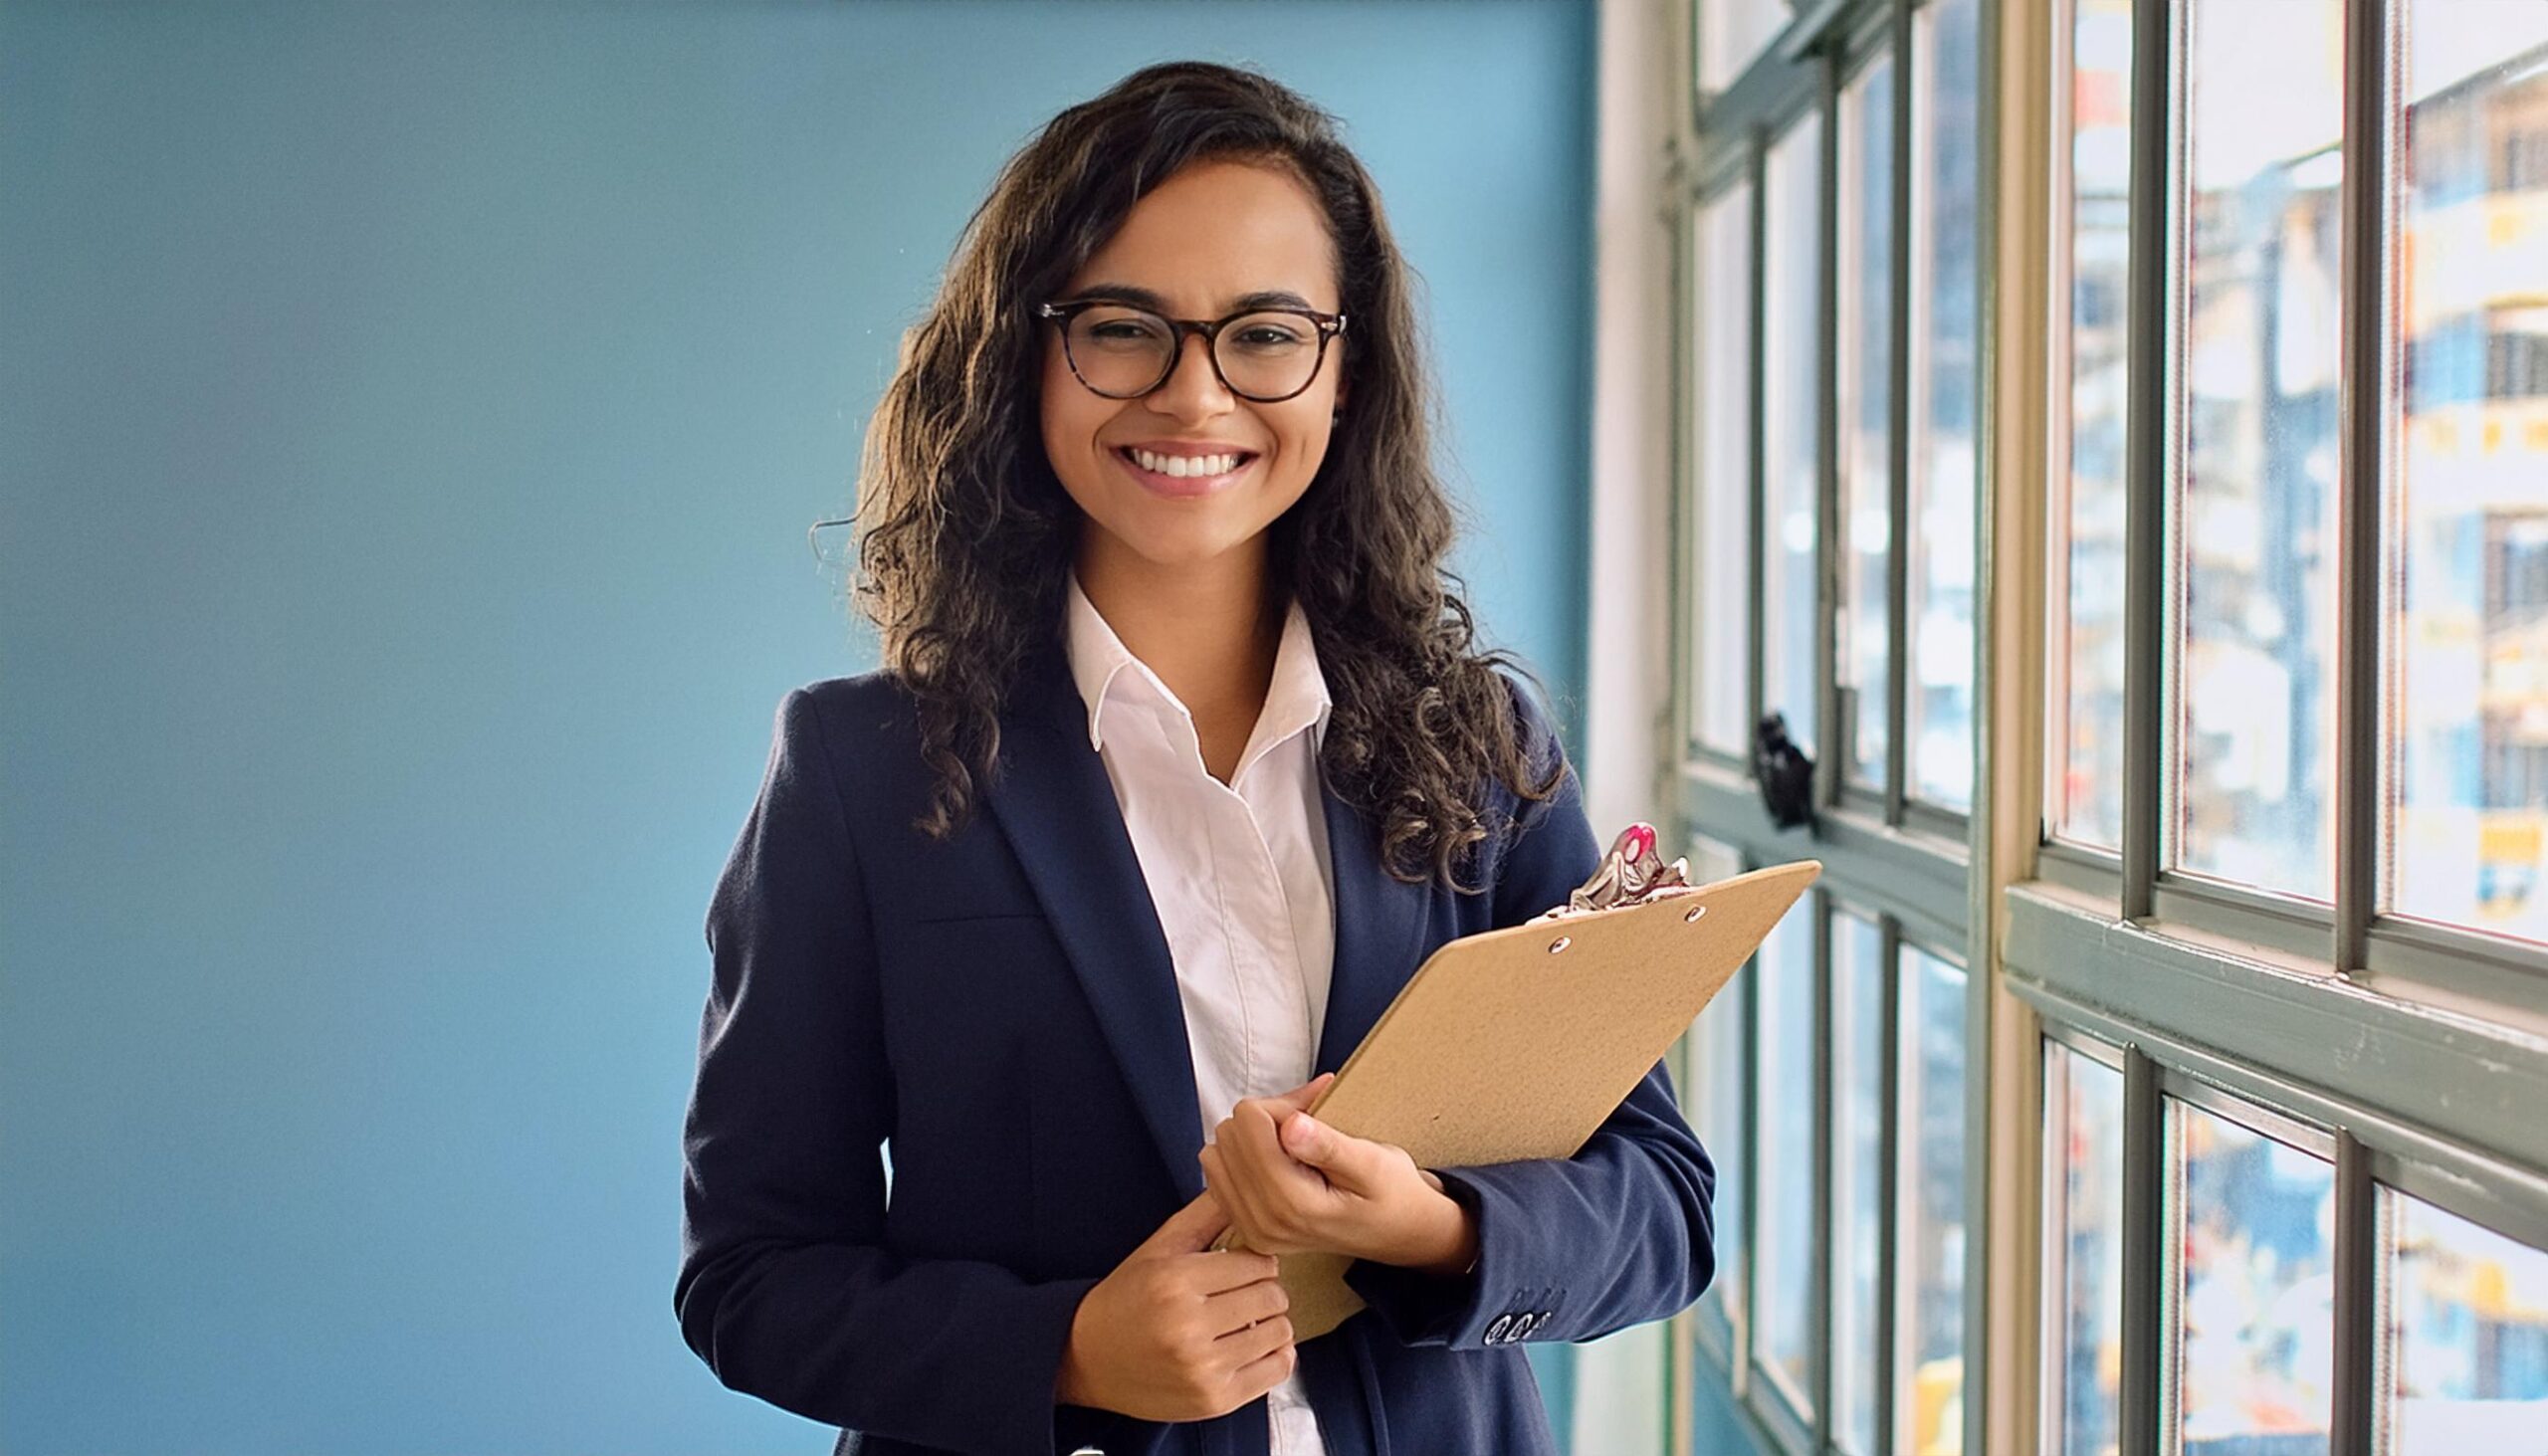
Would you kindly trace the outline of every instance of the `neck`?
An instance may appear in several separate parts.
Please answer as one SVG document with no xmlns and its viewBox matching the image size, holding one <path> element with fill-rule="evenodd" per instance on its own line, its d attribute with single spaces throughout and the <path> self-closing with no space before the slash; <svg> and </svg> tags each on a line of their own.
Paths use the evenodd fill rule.
<svg viewBox="0 0 2548 1456">
<path fill-rule="evenodd" d="M 1074 568 L 1083 592 L 1130 652 L 1148 666 L 1199 721 L 1254 724 L 1270 688 L 1287 603 L 1272 598 L 1263 536 L 1214 559 L 1187 566 L 1164 567 L 1111 544 L 1096 530 L 1084 532 Z"/>
</svg>

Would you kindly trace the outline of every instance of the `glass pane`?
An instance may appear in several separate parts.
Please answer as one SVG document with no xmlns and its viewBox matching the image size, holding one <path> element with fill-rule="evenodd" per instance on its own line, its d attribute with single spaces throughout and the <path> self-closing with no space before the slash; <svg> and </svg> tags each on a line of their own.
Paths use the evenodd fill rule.
<svg viewBox="0 0 2548 1456">
<path fill-rule="evenodd" d="M 1835 914 L 1832 924 L 1834 1102 L 1833 1157 L 1832 1391 L 1835 1442 L 1851 1456 L 1877 1456 L 1875 1372 L 1882 1354 L 1877 1332 L 1879 1261 L 1882 1214 L 1879 1183 L 1883 1126 L 1882 1008 L 1885 970 L 1880 926 L 1854 915 Z"/>
<path fill-rule="evenodd" d="M 1748 688 L 1751 605 L 1749 573 L 1752 357 L 1750 351 L 1752 188 L 1747 180 L 1702 207 L 1697 222 L 1696 295 L 1697 390 L 1693 452 L 1697 501 L 1692 513 L 1695 619 L 1691 632 L 1695 727 L 1699 742 L 1740 756 L 1750 751 Z"/>
<path fill-rule="evenodd" d="M 1720 91 L 1737 79 L 1783 30 L 1791 17 L 1785 0 L 1698 0 L 1696 34 L 1698 83 L 1704 91 Z"/>
<path fill-rule="evenodd" d="M 2074 0 L 2067 191 L 2069 299 L 2066 354 L 2054 366 L 2066 369 L 2067 499 L 2054 507 L 2055 566 L 2062 582 L 2054 597 L 2062 623 L 2053 651 L 2055 735 L 2046 753 L 2053 769 L 2046 810 L 2056 836 L 2110 848 L 2120 845 L 2124 667 L 2126 326 L 2131 38 L 2131 0 Z"/>
<path fill-rule="evenodd" d="M 1973 787 L 1974 606 L 1979 364 L 1978 319 L 1979 0 L 1937 0 L 1915 14 L 1913 35 L 1912 322 L 1909 585 L 1911 684 L 1907 714 L 1909 795 L 1959 812 L 1970 807 Z"/>
<path fill-rule="evenodd" d="M 1844 555 L 1840 613 L 1836 625 L 1839 676 L 1843 690 L 1843 767 L 1850 779 L 1881 790 L 1885 785 L 1889 683 L 1890 414 L 1892 67 L 1887 59 L 1865 70 L 1841 97 L 1838 216 L 1838 401 Z"/>
<path fill-rule="evenodd" d="M 1744 1055 L 1743 999 L 1751 974 L 1748 967 L 1737 972 L 1701 1014 L 1688 1037 L 1689 1061 L 1682 1082 L 1691 1122 L 1715 1167 L 1714 1214 L 1717 1272 L 1700 1305 L 1703 1317 L 1729 1336 L 1742 1303 L 1745 1224 L 1743 1219 L 1747 1071 Z M 1726 847 L 1701 838 L 1687 852 L 1693 877 L 1708 884 L 1740 872 L 1739 858 Z"/>
<path fill-rule="evenodd" d="M 2188 16 L 2189 252 L 2180 382 L 2186 448 L 2175 526 L 2183 578 L 2178 645 L 2173 864 L 2190 872 L 2324 899 L 2329 894 L 2338 433 L 2337 429 L 2343 0 L 2198 0 Z"/>
<path fill-rule="evenodd" d="M 2120 1073 L 2056 1044 L 2047 1043 L 2045 1069 L 2050 1213 L 2046 1220 L 2054 1317 L 2050 1332 L 2055 1363 L 2048 1380 L 2050 1430 L 2045 1445 L 2054 1456 L 2114 1456 L 2118 1449 L 2118 1395 L 2121 1359 L 2123 1080 Z"/>
<path fill-rule="evenodd" d="M 2333 1164 L 2194 1107 L 2168 1101 L 2173 1163 L 2181 1171 L 2169 1225 L 2181 1231 L 2182 1271 L 2173 1293 L 2175 1428 L 2186 1456 L 2239 1456 L 2269 1450 L 2277 1456 L 2307 1456 L 2328 1451 L 2333 1339 L 2331 1253 L 2333 1208 Z"/>
<path fill-rule="evenodd" d="M 1804 1397 L 1810 1388 L 1810 1360 L 1820 1313 L 1812 1307 L 1813 1226 L 1814 1010 L 1813 917 L 1802 909 L 1785 917 L 1766 939 L 1757 958 L 1760 1069 L 1755 1110 L 1755 1145 L 1759 1164 L 1755 1359 L 1783 1379 L 1799 1412 L 1811 1418 Z"/>
<path fill-rule="evenodd" d="M 2419 0 L 2409 7 L 2398 345 L 2406 383 L 2395 427 L 2401 466 L 2389 508 L 2401 582 L 2392 620 L 2394 741 L 2399 744 L 2388 852 L 2392 906 L 2409 915 L 2548 941 L 2548 7 L 2531 0 Z"/>
<path fill-rule="evenodd" d="M 2394 1231 L 2389 1360 L 2396 1404 L 2385 1416 L 2383 1449 L 2392 1456 L 2467 1456 L 2471 1453 L 2539 1449 L 2548 1412 L 2548 1255 L 2406 1195 L 2385 1190 Z"/>
<path fill-rule="evenodd" d="M 1764 644 L 1765 712 L 1784 712 L 1791 739 L 1809 753 L 1815 752 L 1815 550 L 1818 534 L 1816 341 L 1819 323 L 1817 284 L 1820 118 L 1815 112 L 1795 123 L 1770 151 L 1766 176 L 1768 232 L 1764 258 L 1767 315 L 1764 340 L 1765 438 Z"/>
<path fill-rule="evenodd" d="M 1900 968 L 1902 1158 L 1899 1170 L 1898 1291 L 1895 1445 L 1906 1456 L 1952 1456 L 1963 1449 L 1962 1377 L 1963 1294 L 1965 1258 L 1965 1113 L 1964 1102 L 1966 974 L 1962 968 L 1905 945 Z"/>
</svg>

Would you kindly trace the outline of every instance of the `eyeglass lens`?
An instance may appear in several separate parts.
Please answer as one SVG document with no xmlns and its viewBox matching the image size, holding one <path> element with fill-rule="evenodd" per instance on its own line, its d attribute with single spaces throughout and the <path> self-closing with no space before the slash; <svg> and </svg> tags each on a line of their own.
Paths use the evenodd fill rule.
<svg viewBox="0 0 2548 1456">
<path fill-rule="evenodd" d="M 1084 310 L 1071 318 L 1064 340 L 1072 363 L 1087 386 L 1103 394 L 1130 397 L 1145 393 L 1167 379 L 1181 336 L 1161 316 L 1130 307 L 1102 306 Z M 1213 340 L 1214 355 L 1224 381 L 1237 394 L 1269 400 L 1300 393 L 1313 378 L 1322 354 L 1320 333 L 1311 318 L 1295 313 L 1268 312 L 1239 316 L 1222 325 Z"/>
</svg>

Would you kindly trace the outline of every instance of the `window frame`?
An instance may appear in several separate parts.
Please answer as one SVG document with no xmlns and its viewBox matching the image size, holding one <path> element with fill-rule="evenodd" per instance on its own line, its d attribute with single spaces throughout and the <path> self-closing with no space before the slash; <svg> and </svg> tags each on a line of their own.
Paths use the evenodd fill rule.
<svg viewBox="0 0 2548 1456">
<path fill-rule="evenodd" d="M 2053 1262 L 2044 1221 L 2059 1163 L 2046 1161 L 2042 1063 L 2054 1043 L 2123 1074 L 2120 1445 L 2155 1450 L 2163 1414 L 2166 1099 L 2186 1096 L 2246 1126 L 2300 1129 L 2335 1167 L 2333 1452 L 2368 1456 L 2374 1439 L 2378 1323 L 2389 1289 L 2382 1187 L 2540 1249 L 2548 1241 L 2548 947 L 2383 911 L 2379 827 L 2386 808 L 2382 701 L 2388 485 L 2398 464 L 2391 415 L 2405 344 L 2384 334 L 2401 233 L 2399 65 L 2408 0 L 2345 0 L 2339 471 L 2332 883 L 2325 904 L 2171 871 L 2163 860 L 2173 510 L 2177 278 L 2164 271 L 2184 216 L 2183 0 L 2140 0 L 2132 7 L 2130 270 L 2124 295 L 2126 654 L 2121 844 L 2110 851 L 2054 838 L 2047 816 L 2064 705 L 2049 701 L 2065 643 L 2039 610 L 2065 599 L 2061 502 L 2068 471 L 2071 6 L 1982 4 L 1973 806 L 1969 814 L 1942 813 L 1907 797 L 1896 765 L 1881 796 L 1843 785 L 1832 653 L 1838 469 L 1834 399 L 1838 94 L 1871 54 L 1894 59 L 1890 634 L 1888 757 L 1904 749 L 1909 383 L 1912 13 L 1942 0 L 1818 0 L 1720 94 L 1691 96 L 1670 199 L 1677 228 L 1736 171 L 1752 178 L 1750 714 L 1759 717 L 1763 245 L 1766 141 L 1809 106 L 1823 113 L 1821 264 L 1818 828 L 1811 838 L 1771 825 L 1743 760 L 1692 746 L 1686 683 L 1675 678 L 1677 830 L 1725 841 L 1753 865 L 1811 855 L 1826 864 L 1821 892 L 1884 926 L 1888 1056 L 1894 1055 L 1902 943 L 1961 948 L 1968 976 L 1965 1449 L 2016 1456 L 2045 1435 Z M 1674 674 L 1687 671 L 1694 550 L 1685 522 L 1694 343 L 1686 230 L 1677 253 Z M 1745 1311 L 1719 1330 L 1701 1325 L 1675 1351 L 1709 1357 L 1763 1450 L 1822 1451 L 1831 1419 L 1826 1375 L 1811 1430 L 1783 1428 L 1755 1407 Z M 1828 1234 L 1832 1080 L 1817 1076 L 1817 1194 Z M 1901 1189 L 1887 1185 L 1882 1329 L 1897 1338 L 1892 1243 Z M 1830 1010 L 1829 928 L 1816 924 L 1817 1003 Z M 1830 1358 L 1833 1265 L 1821 1269 L 1822 1368 Z M 1757 1230 L 1760 1148 L 1746 1145 L 1746 1187 Z M 1889 1180 L 1900 1068 L 1886 1067 Z M 1893 1437 L 1889 1362 L 1881 1438 Z"/>
</svg>

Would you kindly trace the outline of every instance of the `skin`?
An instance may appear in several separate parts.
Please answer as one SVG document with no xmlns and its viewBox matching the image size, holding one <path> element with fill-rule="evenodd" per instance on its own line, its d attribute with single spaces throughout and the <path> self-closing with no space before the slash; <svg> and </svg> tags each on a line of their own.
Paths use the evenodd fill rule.
<svg viewBox="0 0 2548 1456">
<path fill-rule="evenodd" d="M 1130 650 L 1144 661 L 1193 714 L 1208 771 L 1228 781 L 1270 686 L 1282 620 L 1280 604 L 1266 602 L 1266 528 L 1305 494 L 1323 460 L 1346 386 L 1343 345 L 1334 342 L 1309 389 L 1289 400 L 1266 404 L 1240 399 L 1221 386 L 1201 338 L 1188 336 L 1170 378 L 1145 398 L 1116 401 L 1091 392 L 1072 374 L 1058 329 L 1047 327 L 1040 395 L 1043 445 L 1060 483 L 1085 515 L 1075 563 L 1083 590 Z M 1286 170 L 1208 161 L 1184 168 L 1139 200 L 1115 236 L 1070 280 L 1061 297 L 1078 298 L 1110 284 L 1145 288 L 1163 296 L 1175 317 L 1221 318 L 1240 296 L 1259 291 L 1289 291 L 1323 312 L 1341 310 L 1334 251 L 1320 207 L 1305 187 Z M 1113 453 L 1120 445 L 1157 440 L 1210 441 L 1260 453 L 1236 488 L 1199 499 L 1173 500 L 1154 495 L 1135 480 Z"/>
<path fill-rule="evenodd" d="M 1057 477 L 1085 516 L 1075 564 L 1084 592 L 1130 650 L 1152 668 L 1193 715 L 1207 770 L 1227 782 L 1268 695 L 1285 603 L 1267 600 L 1267 528 L 1307 491 L 1324 457 L 1347 382 L 1339 345 L 1301 396 L 1269 404 L 1241 399 L 1222 386 L 1200 339 L 1189 337 L 1169 378 L 1143 399 L 1111 400 L 1086 389 L 1071 372 L 1057 330 L 1048 328 L 1040 400 L 1042 440 Z M 1055 1385 L 1058 1399 L 1159 1420 L 1199 1420 L 1237 1409 L 1292 1374 L 1297 1359 L 1274 1255 L 1322 1250 L 1455 1276 L 1476 1256 L 1471 1216 L 1399 1147 L 1345 1136 L 1307 1115 L 1332 1073 L 1278 1097 L 1241 1100 L 1198 1155 L 1208 1187 L 1093 1288 L 1078 1307 Z M 1210 161 L 1186 167 L 1140 199 L 1114 237 L 1071 279 L 1065 298 L 1120 284 L 1161 294 L 1176 317 L 1220 318 L 1242 294 L 1285 289 L 1324 312 L 1341 309 L 1335 254 L 1318 202 L 1287 170 Z M 1198 499 L 1166 499 L 1143 488 L 1113 454 L 1117 445 L 1158 440 L 1209 441 L 1259 453 L 1236 487 Z M 1223 1230 L 1234 1230 L 1248 1250 L 1210 1251 Z"/>
</svg>

